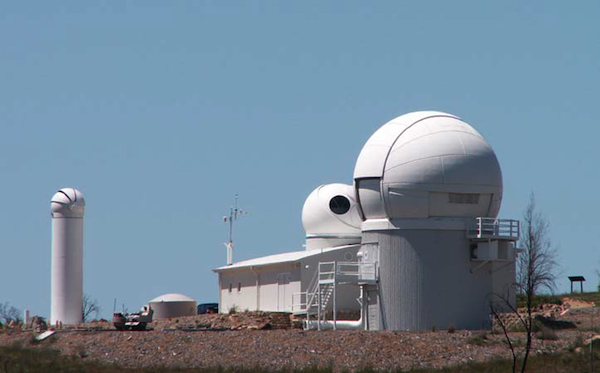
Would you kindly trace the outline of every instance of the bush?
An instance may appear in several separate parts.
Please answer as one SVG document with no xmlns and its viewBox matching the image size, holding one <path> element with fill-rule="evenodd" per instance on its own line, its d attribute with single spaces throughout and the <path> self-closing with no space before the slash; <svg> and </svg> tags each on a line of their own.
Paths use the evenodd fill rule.
<svg viewBox="0 0 600 373">
<path fill-rule="evenodd" d="M 239 312 L 238 306 L 234 304 L 230 308 L 229 306 L 228 312 L 230 315 L 235 314 Z"/>
<path fill-rule="evenodd" d="M 537 324 L 538 333 L 537 334 L 537 338 L 542 340 L 555 341 L 559 339 L 559 338 L 555 331 L 552 329 L 548 327 L 541 324 Z"/>
<path fill-rule="evenodd" d="M 454 325 L 450 325 L 447 330 L 449 334 L 450 333 L 455 333 L 456 330 Z"/>
<path fill-rule="evenodd" d="M 468 344 L 480 346 L 485 345 L 486 341 L 488 340 L 487 338 L 487 334 L 486 332 L 482 332 L 474 335 L 468 338 L 467 341 Z"/>
</svg>

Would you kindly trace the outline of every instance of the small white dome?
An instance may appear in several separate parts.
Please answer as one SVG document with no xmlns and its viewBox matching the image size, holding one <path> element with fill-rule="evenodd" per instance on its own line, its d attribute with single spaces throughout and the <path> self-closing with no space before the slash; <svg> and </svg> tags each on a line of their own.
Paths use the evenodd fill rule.
<svg viewBox="0 0 600 373">
<path fill-rule="evenodd" d="M 73 188 L 63 188 L 54 195 L 51 200 L 51 213 L 53 218 L 83 218 L 85 209 L 85 200 L 82 193 L 78 190 Z"/>
<path fill-rule="evenodd" d="M 404 218 L 497 216 L 502 198 L 502 174 L 496 155 L 489 144 L 476 130 L 456 116 L 440 112 L 427 111 L 410 113 L 391 120 L 374 133 L 364 146 L 358 158 L 354 173 L 355 185 L 358 191 L 362 211 L 365 218 Z"/>
<path fill-rule="evenodd" d="M 194 302 L 196 301 L 192 298 L 183 294 L 177 293 L 167 293 L 169 294 L 164 294 L 157 297 L 151 300 L 149 303 L 170 302 Z"/>
<path fill-rule="evenodd" d="M 361 231 L 360 227 L 362 222 L 358 210 L 354 195 L 354 187 L 344 184 L 328 184 L 317 187 L 307 198 L 304 204 L 302 212 L 302 221 L 307 239 L 307 249 L 322 248 L 321 246 L 315 247 L 310 244 L 310 240 L 320 240 L 321 243 L 326 244 L 321 240 L 326 239 L 328 244 L 344 244 L 360 242 Z M 347 242 L 349 238 L 351 242 Z"/>
</svg>

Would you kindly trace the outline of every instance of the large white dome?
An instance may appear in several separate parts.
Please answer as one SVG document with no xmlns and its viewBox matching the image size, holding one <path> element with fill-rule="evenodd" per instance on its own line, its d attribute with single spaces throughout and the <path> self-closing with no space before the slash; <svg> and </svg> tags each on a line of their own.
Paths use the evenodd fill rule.
<svg viewBox="0 0 600 373">
<path fill-rule="evenodd" d="M 441 112 L 426 111 L 406 114 L 389 121 L 373 134 L 362 149 L 355 166 L 354 177 L 363 216 L 367 219 L 388 218 L 467 217 L 483 216 L 496 217 L 499 211 L 502 195 L 502 175 L 498 161 L 490 145 L 476 130 L 456 116 Z"/>
<path fill-rule="evenodd" d="M 306 234 L 307 250 L 360 242 L 361 230 L 361 221 L 354 195 L 354 188 L 350 185 L 336 183 L 318 186 L 307 198 L 302 209 L 302 221 Z"/>
</svg>

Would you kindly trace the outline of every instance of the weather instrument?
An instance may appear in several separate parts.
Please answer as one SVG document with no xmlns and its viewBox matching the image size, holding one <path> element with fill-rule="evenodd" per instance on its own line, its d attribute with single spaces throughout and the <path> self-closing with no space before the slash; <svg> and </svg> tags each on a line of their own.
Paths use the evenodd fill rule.
<svg viewBox="0 0 600 373">
<path fill-rule="evenodd" d="M 229 216 L 223 216 L 223 220 L 225 223 L 229 223 L 229 241 L 223 244 L 226 246 L 227 254 L 227 265 L 231 265 L 233 262 L 233 224 L 238 218 L 242 216 L 247 215 L 247 212 L 242 210 L 238 208 L 238 194 L 235 194 L 235 203 L 234 207 L 230 207 L 230 212 Z"/>
</svg>

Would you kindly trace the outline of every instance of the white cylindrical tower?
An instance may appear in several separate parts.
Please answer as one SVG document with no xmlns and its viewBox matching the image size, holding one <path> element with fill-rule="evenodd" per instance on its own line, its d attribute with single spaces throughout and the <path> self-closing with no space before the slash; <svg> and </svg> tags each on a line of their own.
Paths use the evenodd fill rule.
<svg viewBox="0 0 600 373">
<path fill-rule="evenodd" d="M 63 324 L 77 324 L 82 322 L 83 274 L 83 221 L 85 206 L 85 201 L 81 192 L 72 188 L 65 188 L 58 191 L 53 197 L 51 201 L 52 231 L 51 288 L 51 308 L 50 323 L 53 325 L 59 322 Z"/>
</svg>

